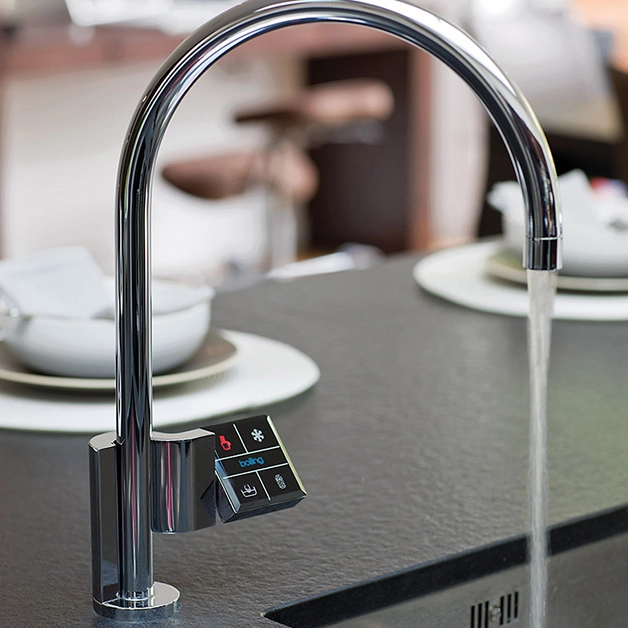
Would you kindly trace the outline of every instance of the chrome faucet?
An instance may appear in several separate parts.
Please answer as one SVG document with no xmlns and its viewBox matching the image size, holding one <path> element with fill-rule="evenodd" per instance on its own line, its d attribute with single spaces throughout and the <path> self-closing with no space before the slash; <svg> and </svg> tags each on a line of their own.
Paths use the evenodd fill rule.
<svg viewBox="0 0 628 628">
<path fill-rule="evenodd" d="M 91 468 L 94 608 L 98 613 L 116 619 L 133 621 L 166 617 L 176 612 L 180 593 L 172 586 L 153 582 L 153 532 L 180 532 L 211 525 L 214 521 L 199 507 L 198 491 L 213 481 L 213 434 L 200 429 L 177 435 L 159 435 L 152 433 L 150 227 L 151 182 L 159 146 L 175 109 L 198 78 L 219 59 L 244 42 L 281 27 L 316 22 L 340 22 L 371 27 L 389 33 L 434 55 L 461 76 L 481 100 L 507 145 L 523 193 L 527 214 L 527 245 L 524 250 L 525 267 L 535 270 L 557 270 L 560 266 L 562 229 L 558 205 L 556 175 L 546 140 L 535 117 L 522 95 L 482 48 L 460 29 L 426 10 L 401 0 L 280 0 L 271 4 L 264 0 L 248 0 L 213 19 L 186 39 L 164 63 L 145 93 L 133 117 L 120 160 L 117 193 L 117 433 L 97 437 L 91 441 Z M 158 510 L 161 502 L 175 503 L 174 524 L 161 525 Z M 193 471 L 205 459 L 207 466 L 203 472 Z"/>
</svg>

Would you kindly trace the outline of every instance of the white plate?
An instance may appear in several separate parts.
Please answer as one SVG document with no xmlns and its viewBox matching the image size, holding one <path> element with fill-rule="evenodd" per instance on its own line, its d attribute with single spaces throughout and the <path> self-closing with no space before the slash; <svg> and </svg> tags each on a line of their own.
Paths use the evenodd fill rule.
<svg viewBox="0 0 628 628">
<path fill-rule="evenodd" d="M 485 271 L 486 261 L 502 247 L 501 242 L 490 241 L 472 244 L 444 250 L 427 256 L 415 265 L 413 275 L 417 283 L 428 292 L 454 303 L 477 310 L 505 315 L 526 317 L 528 313 L 528 294 L 525 286 L 491 279 Z M 554 305 L 554 319 L 601 321 L 619 321 L 628 320 L 628 295 L 610 293 L 591 294 L 558 292 Z"/>
<path fill-rule="evenodd" d="M 237 349 L 233 344 L 221 336 L 218 331 L 212 331 L 207 336 L 202 346 L 196 354 L 183 365 L 166 374 L 155 376 L 152 381 L 155 388 L 160 388 L 197 381 L 223 372 L 233 366 L 237 359 Z M 32 386 L 56 389 L 92 391 L 114 391 L 116 383 L 115 379 L 77 378 L 38 374 L 29 370 L 13 357 L 9 351 L 0 342 L 0 380 Z"/>
<path fill-rule="evenodd" d="M 581 292 L 628 292 L 628 277 L 610 277 L 606 278 L 590 277 L 578 277 L 564 274 L 560 272 L 557 278 L 557 289 Z M 501 249 L 486 259 L 485 271 L 496 278 L 521 284 L 527 285 L 527 273 L 522 265 L 520 256 L 508 250 Z"/>
<path fill-rule="evenodd" d="M 278 341 L 246 333 L 222 330 L 223 337 L 237 347 L 237 362 L 219 376 L 201 380 L 184 385 L 167 387 L 156 391 L 153 412 L 153 424 L 156 429 L 179 425 L 207 425 L 213 417 L 221 417 L 234 413 L 267 410 L 269 405 L 295 397 L 310 388 L 320 379 L 320 370 L 312 359 L 297 349 Z M 0 380 L 0 427 L 31 431 L 82 433 L 98 433 L 116 430 L 116 410 L 113 395 L 21 386 Z"/>
</svg>

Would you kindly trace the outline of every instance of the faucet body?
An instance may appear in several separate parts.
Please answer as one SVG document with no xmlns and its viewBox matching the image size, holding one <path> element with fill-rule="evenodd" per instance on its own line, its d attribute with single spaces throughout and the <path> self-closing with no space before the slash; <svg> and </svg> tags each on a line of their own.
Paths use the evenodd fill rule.
<svg viewBox="0 0 628 628">
<path fill-rule="evenodd" d="M 121 156 L 117 187 L 117 395 L 116 399 L 117 423 L 115 439 L 104 438 L 103 449 L 115 449 L 115 482 L 117 563 L 113 580 L 103 577 L 105 563 L 97 542 L 94 546 L 94 607 L 99 613 L 120 619 L 158 618 L 175 611 L 179 596 L 175 588 L 153 582 L 152 511 L 154 504 L 151 495 L 160 495 L 170 480 L 155 472 L 150 453 L 155 441 L 152 431 L 151 297 L 150 260 L 150 209 L 152 181 L 158 150 L 171 117 L 188 90 L 205 71 L 234 48 L 259 35 L 284 27 L 314 22 L 340 22 L 366 26 L 389 33 L 434 55 L 461 76 L 481 100 L 505 141 L 523 192 L 527 215 L 527 244 L 524 255 L 526 267 L 537 270 L 554 270 L 560 267 L 560 244 L 562 233 L 555 171 L 547 143 L 535 117 L 522 95 L 482 48 L 457 27 L 423 9 L 399 0 L 280 0 L 272 4 L 257 0 L 248 0 L 213 19 L 186 39 L 167 59 L 147 89 L 133 117 Z M 96 590 L 106 579 L 108 591 L 117 590 L 114 599 L 105 600 Z M 97 506 L 92 525 L 99 535 L 103 526 Z M 91 485 L 105 482 L 97 463 Z"/>
</svg>

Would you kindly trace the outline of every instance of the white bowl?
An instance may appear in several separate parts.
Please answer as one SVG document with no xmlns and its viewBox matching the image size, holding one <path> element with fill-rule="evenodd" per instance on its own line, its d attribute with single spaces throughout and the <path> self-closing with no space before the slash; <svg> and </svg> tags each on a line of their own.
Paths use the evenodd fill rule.
<svg viewBox="0 0 628 628">
<path fill-rule="evenodd" d="M 596 193 L 591 187 L 585 174 L 580 171 L 573 171 L 559 177 L 560 194 L 562 198 L 563 230 L 563 261 L 562 274 L 580 277 L 628 277 L 628 199 L 607 197 Z M 488 196 L 488 201 L 502 213 L 502 223 L 506 248 L 521 255 L 525 238 L 523 199 L 518 185 L 514 182 L 504 182 L 496 185 Z"/>
<path fill-rule="evenodd" d="M 573 224 L 566 221 L 563 227 L 563 265 L 560 273 L 576 277 L 628 277 L 628 230 L 616 230 L 609 226 L 597 223 L 583 224 Z M 520 217 L 512 213 L 502 215 L 502 221 L 505 247 L 522 256 L 524 242 L 523 211 Z"/>
<path fill-rule="evenodd" d="M 100 319 L 68 318 L 39 315 L 22 317 L 6 312 L 0 318 L 4 335 L 4 341 L 12 353 L 27 366 L 41 373 L 70 377 L 99 378 L 111 378 L 115 376 L 115 320 L 111 319 Z M 172 370 L 193 356 L 201 346 L 210 327 L 211 315 L 211 301 L 214 295 L 214 290 L 206 286 L 192 287 L 171 282 L 153 281 L 153 313 L 152 322 L 153 344 L 153 373 L 160 374 Z"/>
</svg>

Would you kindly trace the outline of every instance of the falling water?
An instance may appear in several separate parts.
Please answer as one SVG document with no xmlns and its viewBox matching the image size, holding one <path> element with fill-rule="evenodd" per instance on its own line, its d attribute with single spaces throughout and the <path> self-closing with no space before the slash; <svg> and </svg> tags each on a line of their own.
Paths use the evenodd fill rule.
<svg viewBox="0 0 628 628">
<path fill-rule="evenodd" d="M 530 619 L 530 628 L 543 628 L 545 624 L 547 584 L 547 450 L 546 445 L 547 419 L 547 385 L 553 304 L 556 287 L 556 272 L 537 271 L 527 270 L 528 290 L 530 302 L 528 329 L 528 344 L 530 372 L 530 430 L 529 487 L 530 545 L 529 543 L 531 588 Z"/>
</svg>

